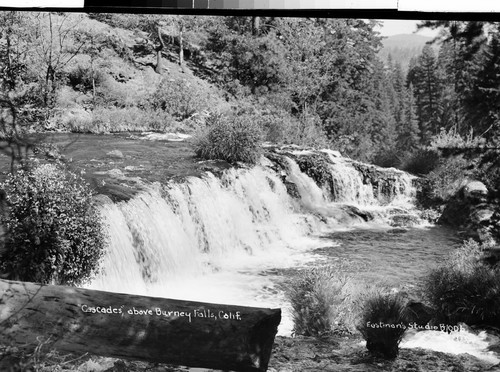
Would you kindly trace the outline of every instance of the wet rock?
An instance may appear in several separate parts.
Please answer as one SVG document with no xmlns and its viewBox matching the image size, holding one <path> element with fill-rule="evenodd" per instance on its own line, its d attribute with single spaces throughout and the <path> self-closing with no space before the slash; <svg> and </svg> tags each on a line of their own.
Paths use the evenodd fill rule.
<svg viewBox="0 0 500 372">
<path fill-rule="evenodd" d="M 485 185 L 478 181 L 468 182 L 458 193 L 450 199 L 438 221 L 439 223 L 449 225 L 455 228 L 463 229 L 469 237 L 475 238 L 487 245 L 495 245 L 500 237 L 500 225 L 497 224 L 496 218 L 498 207 L 498 203 L 488 198 L 488 191 Z"/>
<path fill-rule="evenodd" d="M 478 181 L 472 181 L 465 185 L 463 189 L 463 194 L 466 199 L 473 200 L 484 200 L 486 199 L 488 195 L 488 191 L 486 187 L 482 182 Z"/>
<path fill-rule="evenodd" d="M 103 202 L 103 201 L 107 201 L 103 198 L 106 197 L 112 201 L 112 202 L 116 202 L 127 201 L 134 197 L 139 191 L 139 190 L 126 185 L 118 184 L 116 183 L 106 182 L 100 185 L 96 188 L 98 193 L 103 195 L 96 200 Z"/>
<path fill-rule="evenodd" d="M 499 266 L 500 268 L 500 246 L 496 245 L 498 246 L 494 246 L 486 248 L 484 253 L 483 260 L 483 261 L 491 266 Z"/>
<path fill-rule="evenodd" d="M 362 210 L 354 206 L 350 205 L 343 205 L 342 208 L 350 217 L 359 217 L 365 221 L 366 222 L 372 220 L 374 218 L 372 214 L 366 211 L 362 211 Z"/>
<path fill-rule="evenodd" d="M 93 200 L 96 205 L 100 206 L 113 203 L 113 201 L 109 196 L 102 194 L 98 194 L 92 197 Z"/>
<path fill-rule="evenodd" d="M 284 183 L 284 184 L 287 190 L 287 193 L 291 196 L 296 199 L 300 199 L 300 194 L 298 188 L 296 184 L 285 179 L 281 181 Z"/>
<path fill-rule="evenodd" d="M 123 159 L 124 157 L 123 153 L 119 150 L 114 150 L 112 151 L 111 151 L 106 154 L 109 158 L 118 159 Z"/>
<path fill-rule="evenodd" d="M 402 234 L 408 232 L 408 229 L 402 228 L 396 228 L 389 230 L 388 233 L 395 234 Z"/>
<path fill-rule="evenodd" d="M 324 340 L 319 340 L 307 337 L 300 337 L 290 338 L 277 336 L 275 340 L 268 371 L 286 371 L 301 372 L 305 371 L 316 372 L 322 371 L 341 372 L 377 372 L 388 371 L 397 372 L 450 371 L 476 372 L 490 370 L 495 370 L 491 363 L 484 362 L 469 354 L 455 355 L 423 349 L 409 349 L 401 348 L 397 359 L 389 360 L 371 355 L 366 349 L 360 337 L 355 336 L 332 338 Z"/>
<path fill-rule="evenodd" d="M 232 165 L 225 161 L 221 160 L 210 160 L 201 162 L 199 163 L 201 164 L 200 168 L 202 171 L 209 172 L 219 177 L 222 176 L 223 172 L 228 169 L 229 169 L 233 166 Z"/>
<path fill-rule="evenodd" d="M 110 177 L 114 179 L 121 179 L 125 178 L 125 176 L 123 172 L 119 169 L 115 168 L 106 172 L 106 174 Z"/>
<path fill-rule="evenodd" d="M 409 214 L 395 214 L 390 217 L 390 225 L 394 227 L 411 227 L 416 226 L 420 224 L 420 220 L 418 216 L 413 215 Z"/>
<path fill-rule="evenodd" d="M 425 326 L 434 318 L 435 314 L 435 310 L 428 306 L 418 301 L 410 300 L 406 306 L 407 311 L 406 316 L 408 323 L 415 323 L 420 326 Z"/>
</svg>

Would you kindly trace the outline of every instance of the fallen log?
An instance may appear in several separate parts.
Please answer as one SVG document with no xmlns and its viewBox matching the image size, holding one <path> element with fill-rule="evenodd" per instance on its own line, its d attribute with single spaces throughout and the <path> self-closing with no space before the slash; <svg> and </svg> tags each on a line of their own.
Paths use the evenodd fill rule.
<svg viewBox="0 0 500 372">
<path fill-rule="evenodd" d="M 196 367 L 240 371 L 266 371 L 278 325 L 281 319 L 281 310 L 206 303 L 123 294 L 69 287 L 36 284 L 23 282 L 0 280 L 0 344 L 27 349 L 34 348 L 43 343 L 59 352 L 88 353 L 103 356 Z"/>
</svg>

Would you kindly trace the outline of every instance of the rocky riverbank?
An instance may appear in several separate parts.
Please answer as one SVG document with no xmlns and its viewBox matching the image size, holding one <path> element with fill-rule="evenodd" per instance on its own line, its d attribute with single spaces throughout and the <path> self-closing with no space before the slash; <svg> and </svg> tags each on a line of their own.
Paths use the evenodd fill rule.
<svg viewBox="0 0 500 372">
<path fill-rule="evenodd" d="M 336 336 L 320 339 L 309 337 L 284 337 L 278 336 L 275 341 L 268 371 L 273 372 L 321 372 L 325 371 L 338 372 L 380 372 L 384 371 L 397 372 L 443 372 L 447 371 L 460 372 L 500 371 L 500 365 L 486 362 L 468 354 L 456 355 L 417 348 L 413 349 L 401 349 L 398 357 L 393 360 L 382 359 L 370 355 L 367 351 L 359 336 L 342 337 Z M 200 368 L 191 368 L 175 366 L 97 357 L 87 355 L 81 358 L 49 355 L 46 360 L 38 363 L 38 371 L 43 372 L 55 371 L 104 372 L 203 372 L 213 371 Z"/>
<path fill-rule="evenodd" d="M 452 197 L 445 207 L 441 216 L 438 222 L 462 231 L 464 235 L 472 238 L 482 243 L 486 248 L 484 259 L 491 264 L 494 265 L 500 262 L 500 200 L 494 197 L 493 193 L 481 182 L 477 181 L 472 181 L 467 183 L 461 188 L 457 194 Z"/>
</svg>

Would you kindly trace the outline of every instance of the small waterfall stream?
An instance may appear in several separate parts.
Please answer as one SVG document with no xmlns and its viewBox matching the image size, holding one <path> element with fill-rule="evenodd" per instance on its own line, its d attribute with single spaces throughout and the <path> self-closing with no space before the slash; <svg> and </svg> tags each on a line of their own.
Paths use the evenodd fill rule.
<svg viewBox="0 0 500 372">
<path fill-rule="evenodd" d="M 269 159 L 263 158 L 261 164 L 252 168 L 228 169 L 219 178 L 209 172 L 200 177 L 189 177 L 182 182 L 154 183 L 127 202 L 107 203 L 102 206 L 102 213 L 110 235 L 110 244 L 103 266 L 103 272 L 89 286 L 94 289 L 154 296 L 262 307 L 283 307 L 284 317 L 279 332 L 288 335 L 293 328 L 285 298 L 277 286 L 276 269 L 302 266 L 325 258 L 312 251 L 326 246 L 332 253 L 336 243 L 331 239 L 326 243 L 324 235 L 347 229 L 374 227 L 389 229 L 395 215 L 416 216 L 412 201 L 415 193 L 410 176 L 402 171 L 375 169 L 379 173 L 388 172 L 385 184 L 375 184 L 352 163 L 331 152 L 325 152 L 332 181 L 330 188 L 318 184 L 300 168 L 294 157 L 309 155 L 290 152 L 281 154 L 281 170 Z M 293 196 L 289 189 L 292 183 L 298 195 Z"/>
</svg>

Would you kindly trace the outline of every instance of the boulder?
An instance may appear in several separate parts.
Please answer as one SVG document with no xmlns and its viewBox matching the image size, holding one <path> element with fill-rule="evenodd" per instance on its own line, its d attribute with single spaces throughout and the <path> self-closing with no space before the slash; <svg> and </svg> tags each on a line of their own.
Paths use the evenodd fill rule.
<svg viewBox="0 0 500 372">
<path fill-rule="evenodd" d="M 390 225 L 394 227 L 413 227 L 419 225 L 421 221 L 420 220 L 418 216 L 406 213 L 405 214 L 401 213 L 403 214 L 396 214 L 391 216 L 390 219 Z"/>
<path fill-rule="evenodd" d="M 435 313 L 434 309 L 418 301 L 410 300 L 407 304 L 406 308 L 407 312 L 406 316 L 408 323 L 415 323 L 419 326 L 424 326 L 428 324 L 434 317 Z"/>
<path fill-rule="evenodd" d="M 111 158 L 118 159 L 123 159 L 124 157 L 123 153 L 119 150 L 113 150 L 109 152 L 106 155 Z"/>
<path fill-rule="evenodd" d="M 469 236 L 489 245 L 495 244 L 495 238 L 498 234 L 499 227 L 496 223 L 496 213 L 495 211 L 498 207 L 497 203 L 489 198 L 489 194 L 487 188 L 482 182 L 476 181 L 470 181 L 461 188 L 458 193 L 451 198 L 445 207 L 443 213 L 437 222 L 464 230 Z"/>
<path fill-rule="evenodd" d="M 482 182 L 478 181 L 472 181 L 468 183 L 463 187 L 463 192 L 464 198 L 471 201 L 480 200 L 486 200 L 486 199 L 488 195 L 488 190 L 486 186 Z"/>
</svg>

